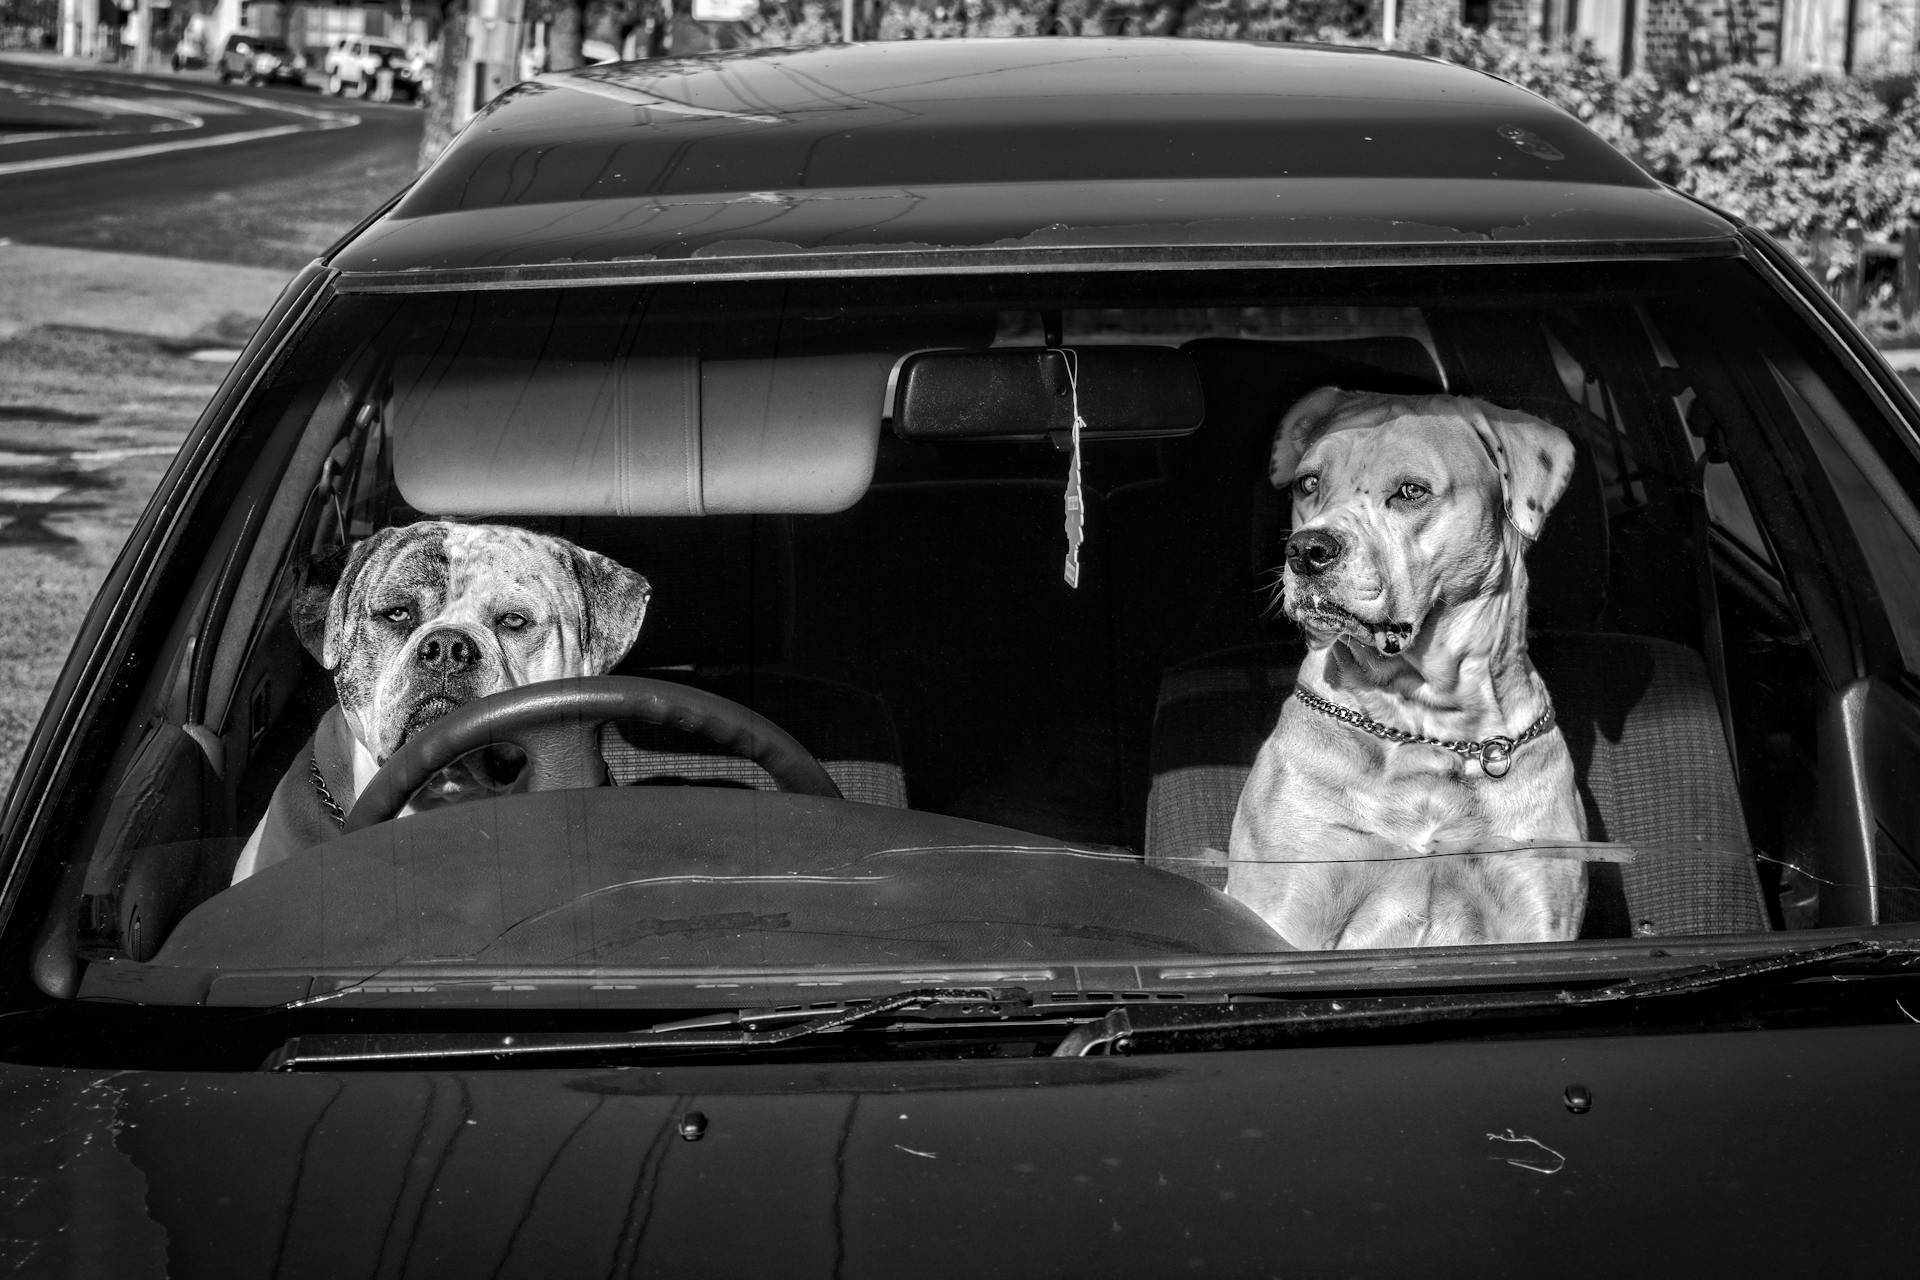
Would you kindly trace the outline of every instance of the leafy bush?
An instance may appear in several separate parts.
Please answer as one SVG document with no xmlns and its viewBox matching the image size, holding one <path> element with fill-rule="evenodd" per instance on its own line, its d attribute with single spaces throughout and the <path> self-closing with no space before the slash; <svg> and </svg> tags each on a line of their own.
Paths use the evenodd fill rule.
<svg viewBox="0 0 1920 1280">
<path fill-rule="evenodd" d="M 1881 238 L 1920 217 L 1920 120 L 1912 109 L 1892 111 L 1866 83 L 1830 76 L 1750 68 L 1729 68 L 1706 74 L 1663 96 L 1658 127 L 1647 131 L 1641 143 L 1641 161 L 1657 176 L 1774 233 L 1804 253 L 1817 227 Z"/>
<path fill-rule="evenodd" d="M 1751 66 L 1724 67 L 1664 86 L 1644 74 L 1620 76 L 1587 46 L 1547 50 L 1446 21 L 1407 32 L 1407 47 L 1497 75 L 1540 94 L 1570 112 L 1661 180 L 1721 207 L 1783 240 L 1804 261 L 1814 262 L 1815 235 L 1823 229 L 1838 237 L 1819 263 L 1831 280 L 1854 268 L 1849 232 L 1871 239 L 1889 238 L 1920 218 L 1920 96 L 1911 80 L 1869 81 Z"/>
</svg>

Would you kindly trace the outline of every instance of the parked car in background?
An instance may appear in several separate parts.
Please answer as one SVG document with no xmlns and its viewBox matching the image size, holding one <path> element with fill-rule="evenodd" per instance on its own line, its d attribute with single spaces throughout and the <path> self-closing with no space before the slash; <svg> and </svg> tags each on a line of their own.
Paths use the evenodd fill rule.
<svg viewBox="0 0 1920 1280">
<path fill-rule="evenodd" d="M 307 59 L 278 38 L 247 32 L 235 32 L 227 37 L 217 62 L 218 76 L 223 84 L 238 80 L 250 85 L 281 84 L 303 87 L 306 83 Z"/>
<path fill-rule="evenodd" d="M 376 36 L 352 35 L 336 39 L 327 47 L 322 66 L 327 92 L 337 96 L 343 95 L 385 101 L 400 99 L 417 102 L 422 96 L 422 86 L 414 60 L 399 42 Z"/>
<path fill-rule="evenodd" d="M 1765 235 L 1656 183 L 1565 113 L 1497 79 L 1405 54 L 1215 42 L 1084 39 L 909 42 L 685 57 L 555 72 L 505 92 L 401 197 L 290 284 L 186 442 L 90 613 L 0 816 L 0 1146 L 12 1253 L 45 1273 L 182 1274 L 699 1275 L 1876 1274 L 1908 1265 L 1920 1108 L 1920 407 L 1814 281 Z M 1525 551 L 1532 587 L 1499 621 L 1532 633 L 1590 838 L 1502 849 L 1588 866 L 1586 926 L 1573 941 L 1364 951 L 1294 951 L 1225 885 L 1235 801 L 1303 661 L 1301 633 L 1272 608 L 1294 497 L 1268 478 L 1275 424 L 1319 388 L 1472 397 L 1552 425 L 1565 462 L 1481 440 L 1380 483 L 1370 513 L 1427 549 L 1456 531 L 1426 499 L 1538 463 L 1566 481 L 1543 527 L 1488 505 L 1448 593 Z M 483 652 L 586 653 L 635 612 L 578 605 L 602 560 L 528 561 L 449 532 L 391 577 L 353 548 L 424 520 L 518 524 L 620 563 L 652 583 L 638 639 L 593 679 L 531 683 L 446 711 L 453 679 Z M 412 736 L 357 783 L 334 701 L 399 674 L 444 681 L 407 709 Z M 502 741 L 532 757 L 526 789 L 399 813 L 423 777 Z M 312 843 L 234 882 L 251 834 L 286 803 L 306 806 Z M 1367 750 L 1427 753 L 1437 795 L 1468 766 L 1408 733 Z"/>
</svg>

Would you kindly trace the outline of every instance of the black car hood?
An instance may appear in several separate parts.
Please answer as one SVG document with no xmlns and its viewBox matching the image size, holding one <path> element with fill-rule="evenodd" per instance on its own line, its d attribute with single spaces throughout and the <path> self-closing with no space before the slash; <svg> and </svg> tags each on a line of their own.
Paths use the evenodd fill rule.
<svg viewBox="0 0 1920 1280">
<path fill-rule="evenodd" d="M 1901 1256 L 1920 1118 L 1903 1102 L 1920 1067 L 1920 1031 L 1899 1027 L 1249 1052 L 1107 1060 L 295 1075 L 0 1069 L 8 1116 L 0 1142 L 10 1259 L 29 1272 L 206 1275 L 900 1275 L 1466 1273 L 1480 1274 L 1779 1273 L 1818 1266 L 1844 1273 Z M 1565 1095 L 1576 1084 L 1591 1094 L 1591 1110 L 1576 1114 Z M 706 1120 L 697 1142 L 679 1136 L 690 1111 Z"/>
</svg>

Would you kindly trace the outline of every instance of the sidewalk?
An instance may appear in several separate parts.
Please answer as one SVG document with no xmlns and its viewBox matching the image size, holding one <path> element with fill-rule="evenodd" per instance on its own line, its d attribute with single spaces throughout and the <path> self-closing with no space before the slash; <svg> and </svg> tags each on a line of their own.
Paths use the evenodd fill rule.
<svg viewBox="0 0 1920 1280">
<path fill-rule="evenodd" d="M 132 254 L 39 246 L 0 242 L 0 342 L 28 329 L 51 324 L 122 332 L 175 340 L 214 335 L 228 345 L 252 330 L 292 275 L 287 271 Z"/>
</svg>

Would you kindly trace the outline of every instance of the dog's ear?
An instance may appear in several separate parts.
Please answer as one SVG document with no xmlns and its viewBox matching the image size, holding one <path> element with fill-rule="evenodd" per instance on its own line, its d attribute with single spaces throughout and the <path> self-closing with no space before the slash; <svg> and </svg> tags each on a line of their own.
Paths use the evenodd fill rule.
<svg viewBox="0 0 1920 1280">
<path fill-rule="evenodd" d="M 580 642 L 587 674 L 600 675 L 613 668 L 626 654 L 638 637 L 651 595 L 651 586 L 643 576 L 604 555 L 569 545 L 572 567 L 579 584 L 583 603 Z"/>
<path fill-rule="evenodd" d="M 297 636 L 326 670 L 335 670 L 343 656 L 341 651 L 353 585 L 374 552 L 400 533 L 398 529 L 386 527 L 348 548 L 337 549 L 316 558 L 310 565 L 290 609 Z"/>
<path fill-rule="evenodd" d="M 1302 397 L 1287 410 L 1276 432 L 1270 453 L 1269 479 L 1276 488 L 1284 489 L 1293 482 L 1302 457 L 1337 411 L 1353 397 L 1353 393 L 1331 386 L 1323 386 Z"/>
<path fill-rule="evenodd" d="M 1572 441 L 1562 429 L 1533 416 L 1484 402 L 1473 402 L 1478 411 L 1473 421 L 1499 473 L 1508 520 L 1530 542 L 1538 539 L 1547 516 L 1567 488 L 1574 469 L 1576 452 Z"/>
<path fill-rule="evenodd" d="M 310 560 L 300 571 L 289 612 L 297 637 L 311 655 L 329 669 L 334 665 L 324 656 L 330 607 L 337 587 L 349 563 L 351 549 L 342 545 Z"/>
</svg>

